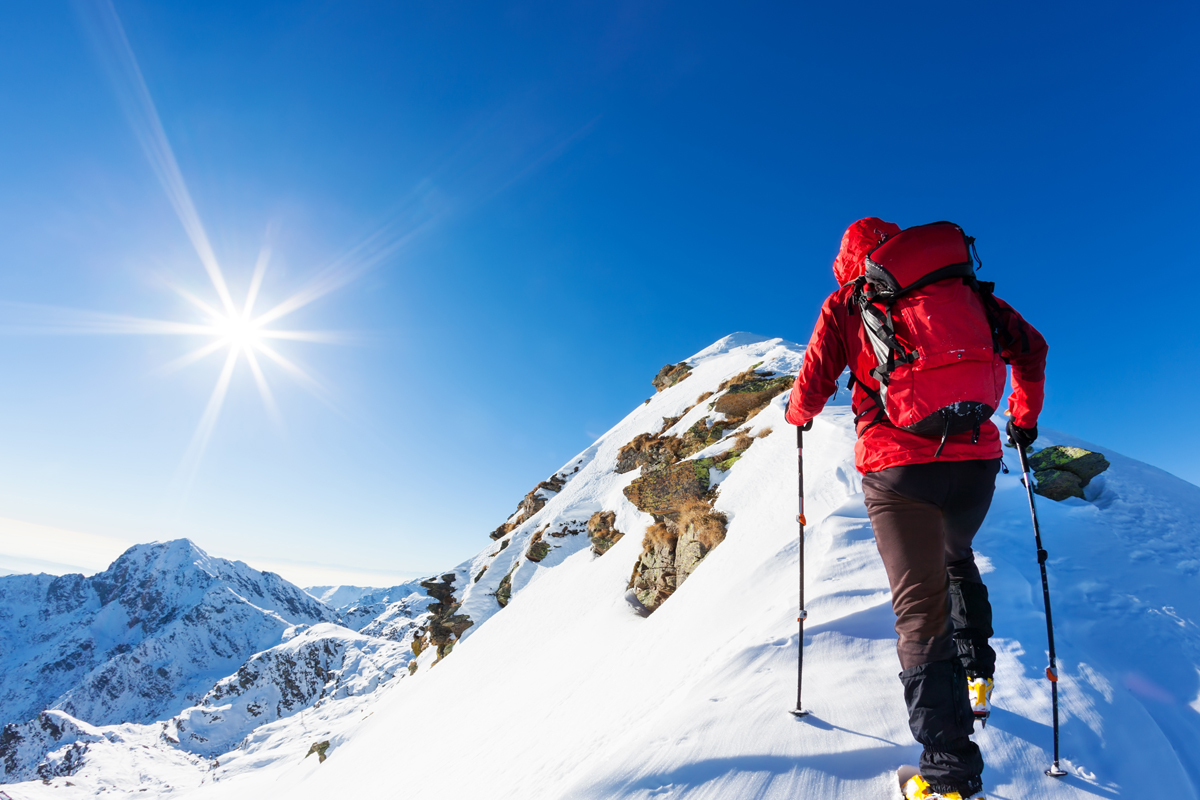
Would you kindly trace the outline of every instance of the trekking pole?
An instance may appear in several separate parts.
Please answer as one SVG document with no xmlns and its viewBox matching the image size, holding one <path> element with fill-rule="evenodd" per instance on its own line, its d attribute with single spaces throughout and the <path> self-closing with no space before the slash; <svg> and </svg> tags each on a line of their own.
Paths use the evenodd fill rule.
<svg viewBox="0 0 1200 800">
<path fill-rule="evenodd" d="M 804 537 L 806 521 L 804 511 L 803 435 L 804 430 L 811 428 L 811 421 L 805 425 L 797 427 L 797 437 L 799 489 L 799 514 L 797 518 L 799 525 L 799 613 L 798 617 L 799 637 L 797 687 L 797 700 L 795 708 L 790 711 L 798 718 L 806 716 L 811 712 L 803 709 L 801 700 L 802 692 L 804 625 L 807 614 L 805 607 L 804 554 Z"/>
<path fill-rule="evenodd" d="M 1038 556 L 1046 615 L 1049 656 L 1049 665 L 1046 671 L 1046 676 L 1051 683 L 1053 734 L 1053 763 L 1045 772 L 1049 777 L 1061 777 L 1067 774 L 1059 765 L 1059 741 L 1058 696 L 1057 686 L 1058 678 L 1050 600 L 1046 566 L 1048 555 L 1042 544 L 1038 519 L 1034 502 L 1029 466 L 1024 447 L 1019 442 L 1015 442 L 1023 474 L 1022 480 L 1027 490 Z"/>
</svg>

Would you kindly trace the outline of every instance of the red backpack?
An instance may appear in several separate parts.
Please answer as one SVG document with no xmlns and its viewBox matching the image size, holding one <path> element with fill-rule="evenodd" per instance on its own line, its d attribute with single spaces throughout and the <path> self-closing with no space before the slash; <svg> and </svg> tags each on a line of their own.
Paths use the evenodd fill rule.
<svg viewBox="0 0 1200 800">
<path fill-rule="evenodd" d="M 999 308 L 992 296 L 994 284 L 977 281 L 972 256 L 975 241 L 952 222 L 938 222 L 906 229 L 883 240 L 865 257 L 866 273 L 856 281 L 850 309 L 859 311 L 878 364 L 869 374 L 880 384 L 877 392 L 852 373 L 850 386 L 857 381 L 876 404 L 876 417 L 867 427 L 886 421 L 906 431 L 942 440 L 934 457 L 939 456 L 948 436 L 972 431 L 977 442 L 981 425 L 998 409 L 1006 380 L 1006 362 L 999 356 L 1008 334 L 998 323 Z"/>
</svg>

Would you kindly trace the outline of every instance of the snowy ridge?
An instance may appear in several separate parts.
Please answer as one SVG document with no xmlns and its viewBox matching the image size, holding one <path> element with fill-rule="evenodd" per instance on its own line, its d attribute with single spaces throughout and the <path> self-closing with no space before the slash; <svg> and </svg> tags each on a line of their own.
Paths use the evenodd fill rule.
<svg viewBox="0 0 1200 800">
<path fill-rule="evenodd" d="M 756 440 L 730 469 L 713 471 L 717 510 L 728 517 L 727 536 L 653 614 L 644 617 L 626 595 L 651 516 L 634 507 L 623 492 L 641 473 L 614 470 L 621 446 L 681 415 L 664 433 L 683 432 L 713 411 L 696 399 L 748 368 L 795 373 L 804 348 L 782 340 L 735 333 L 690 358 L 688 376 L 656 395 L 535 489 L 478 555 L 436 577 L 351 602 L 393 615 L 376 627 L 313 626 L 230 671 L 197 707 L 179 715 L 184 731 L 209 730 L 213 759 L 190 753 L 168 723 L 78 728 L 42 744 L 51 784 L 28 782 L 4 787 L 16 799 L 130 793 L 196 798 L 460 797 L 481 798 L 689 798 L 895 797 L 892 770 L 920 752 L 907 730 L 886 578 L 872 538 L 853 461 L 854 425 L 845 392 L 834 399 L 805 438 L 808 621 L 805 640 L 805 721 L 786 713 L 795 702 L 797 575 L 795 439 L 779 397 L 745 425 Z M 993 508 L 975 544 L 993 602 L 999 663 L 992 721 L 976 737 L 988 764 L 984 777 L 988 798 L 1196 797 L 1200 779 L 1200 489 L 1141 463 L 1045 430 L 1037 445 L 1077 444 L 1104 452 L 1113 466 L 1078 499 L 1038 503 L 1049 561 L 1061 675 L 1063 780 L 1048 779 L 1050 720 L 1041 591 L 1025 496 L 1016 474 L 999 475 Z M 623 537 L 597 557 L 582 526 L 598 511 L 612 512 Z M 284 671 L 301 688 L 289 711 L 278 666 L 290 661 L 302 669 Z M 250 706 L 275 709 L 278 719 L 256 726 Z M 304 755 L 324 741 L 326 761 Z M 444 647 L 431 646 L 440 624 Z M 717 444 L 689 458 L 717 454 Z"/>
<path fill-rule="evenodd" d="M 133 546 L 105 571 L 87 579 L 81 575 L 0 577 L 0 705 L 6 722 L 23 722 L 49 706 L 95 725 L 160 720 L 201 698 L 217 679 L 231 673 L 250 655 L 278 643 L 287 628 L 336 620 L 334 612 L 275 574 L 260 572 L 240 563 L 210 557 L 186 539 L 170 543 Z"/>
</svg>

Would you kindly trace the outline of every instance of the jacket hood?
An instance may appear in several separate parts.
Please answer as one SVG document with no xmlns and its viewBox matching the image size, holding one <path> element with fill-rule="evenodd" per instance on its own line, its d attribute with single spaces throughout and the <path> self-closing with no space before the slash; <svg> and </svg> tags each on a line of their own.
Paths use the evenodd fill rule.
<svg viewBox="0 0 1200 800">
<path fill-rule="evenodd" d="M 833 271 L 840 285 L 845 285 L 855 280 L 865 273 L 865 256 L 887 238 L 900 232 L 901 227 L 874 217 L 867 217 L 859 220 L 850 225 L 843 236 L 838 254 L 833 264 Z"/>
</svg>

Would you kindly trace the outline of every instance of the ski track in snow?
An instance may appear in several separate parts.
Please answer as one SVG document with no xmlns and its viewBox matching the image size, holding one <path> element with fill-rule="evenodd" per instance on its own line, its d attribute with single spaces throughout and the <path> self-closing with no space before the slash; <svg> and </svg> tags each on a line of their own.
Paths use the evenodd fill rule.
<svg viewBox="0 0 1200 800">
<path fill-rule="evenodd" d="M 614 474 L 616 451 L 638 433 L 654 431 L 724 379 L 762 361 L 762 369 L 795 372 L 803 347 L 736 333 L 689 359 L 693 374 L 638 408 L 558 473 L 571 478 L 537 515 L 517 528 L 506 550 L 494 543 L 453 571 L 463 608 L 476 622 L 450 656 L 431 670 L 424 654 L 417 675 L 262 727 L 247 746 L 204 774 L 182 754 L 101 749 L 109 796 L 120 795 L 122 770 L 160 775 L 136 796 L 188 797 L 196 800 L 335 797 L 697 800 L 898 797 L 892 770 L 920 754 L 907 728 L 888 591 L 853 465 L 853 424 L 846 391 L 838 394 L 805 437 L 808 620 L 805 628 L 804 719 L 794 719 L 797 637 L 796 449 L 793 428 L 783 421 L 783 396 L 748 423 L 753 431 L 771 428 L 722 479 L 716 508 L 729 516 L 728 537 L 656 613 L 643 619 L 624 598 L 649 517 L 626 501 L 620 490 L 639 473 Z M 998 669 L 992 721 L 974 737 L 984 752 L 986 797 L 996 800 L 1067 798 L 1196 798 L 1200 779 L 1200 489 L 1149 466 L 1056 432 L 1044 431 L 1037 445 L 1070 444 L 1103 451 L 1113 466 L 1087 488 L 1088 500 L 1037 500 L 1050 576 L 1059 664 L 1062 780 L 1049 779 L 1051 736 L 1045 617 L 1027 500 L 1017 473 L 998 475 L 995 501 L 975 544 L 994 607 Z M 566 535 L 539 565 L 521 559 L 533 531 L 586 518 L 599 509 L 615 511 L 624 537 L 602 557 L 593 556 L 583 535 Z M 93 796 L 95 781 L 69 787 L 60 779 L 3 787 L 14 798 Z M 500 614 L 493 592 L 514 565 L 512 602 Z M 326 763 L 303 757 L 313 741 L 331 740 Z M 675 425 L 679 433 L 708 412 L 704 402 Z"/>
</svg>

